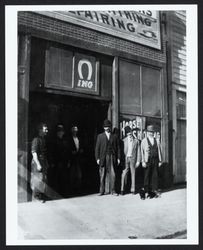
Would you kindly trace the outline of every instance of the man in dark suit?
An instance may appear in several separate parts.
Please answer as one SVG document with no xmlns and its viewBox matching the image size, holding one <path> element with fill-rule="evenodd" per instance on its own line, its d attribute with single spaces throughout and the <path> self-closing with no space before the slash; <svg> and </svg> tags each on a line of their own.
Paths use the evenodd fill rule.
<svg viewBox="0 0 203 250">
<path fill-rule="evenodd" d="M 158 185 L 158 169 L 162 164 L 162 159 L 161 146 L 159 142 L 158 144 L 154 136 L 155 130 L 155 129 L 154 125 L 148 125 L 147 128 L 147 136 L 142 140 L 141 145 L 142 165 L 144 169 L 144 192 L 149 194 L 147 196 L 150 198 L 156 198 L 160 196 L 158 192 L 157 193 Z M 145 199 L 145 195 L 143 194 L 141 198 Z"/>
<path fill-rule="evenodd" d="M 78 136 L 78 128 L 77 126 L 73 126 L 71 129 L 71 132 L 72 134 L 69 141 L 70 159 L 70 181 L 71 191 L 76 193 L 81 191 L 82 179 L 82 173 L 81 164 L 82 156 L 84 151 L 83 150 L 82 143 L 79 137 Z"/>
<path fill-rule="evenodd" d="M 59 196 L 66 196 L 67 192 L 68 180 L 68 170 L 70 157 L 69 156 L 68 144 L 67 140 L 65 136 L 65 130 L 63 125 L 62 124 L 58 124 L 56 128 L 56 137 L 53 146 L 53 151 L 52 155 L 54 166 L 55 168 L 53 173 L 55 178 L 55 184 L 56 190 Z"/>
<path fill-rule="evenodd" d="M 115 182 L 117 178 L 117 167 L 120 163 L 120 153 L 119 140 L 117 135 L 111 134 L 111 123 L 109 120 L 105 120 L 103 126 L 104 128 L 104 132 L 98 135 L 95 150 L 95 155 L 96 161 L 99 166 L 100 180 L 100 194 L 98 195 L 103 195 L 106 193 L 110 193 L 114 195 L 118 195 L 119 191 L 116 188 Z"/>
</svg>

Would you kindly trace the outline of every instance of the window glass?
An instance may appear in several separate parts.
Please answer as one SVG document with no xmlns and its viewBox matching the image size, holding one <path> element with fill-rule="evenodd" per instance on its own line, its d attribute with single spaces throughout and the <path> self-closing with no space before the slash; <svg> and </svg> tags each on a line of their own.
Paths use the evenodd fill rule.
<svg viewBox="0 0 203 250">
<path fill-rule="evenodd" d="M 154 136 L 157 140 L 157 142 L 161 142 L 162 133 L 161 128 L 161 119 L 152 117 L 142 117 L 143 121 L 143 132 L 142 136 L 143 138 L 146 137 L 146 132 L 147 132 L 146 130 L 148 125 L 153 125 L 154 127 Z"/>
<path fill-rule="evenodd" d="M 160 71 L 158 70 L 146 67 L 142 67 L 142 98 L 143 110 L 143 114 L 147 116 L 161 116 L 161 100 L 162 98 L 160 88 Z"/>
<path fill-rule="evenodd" d="M 140 114 L 141 112 L 141 108 L 140 87 L 140 66 L 129 62 L 123 61 L 121 60 L 119 64 L 119 72 L 120 92 L 119 90 L 120 96 L 120 111 L 121 113 L 125 113 Z"/>
<path fill-rule="evenodd" d="M 177 90 L 176 101 L 177 117 L 179 119 L 185 119 L 186 117 L 186 93 L 178 91 Z"/>
<path fill-rule="evenodd" d="M 73 53 L 70 51 L 59 48 L 51 47 L 47 50 L 46 71 L 46 84 L 49 85 L 64 87 L 72 87 L 72 71 L 73 57 Z"/>
<path fill-rule="evenodd" d="M 104 97 L 108 97 L 110 100 L 112 93 L 112 61 L 105 58 L 102 58 L 100 61 L 100 73 L 101 91 L 101 95 Z"/>
</svg>

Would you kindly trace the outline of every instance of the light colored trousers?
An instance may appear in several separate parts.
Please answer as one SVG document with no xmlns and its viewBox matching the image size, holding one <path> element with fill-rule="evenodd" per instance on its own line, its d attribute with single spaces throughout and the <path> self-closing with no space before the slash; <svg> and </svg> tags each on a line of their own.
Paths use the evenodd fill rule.
<svg viewBox="0 0 203 250">
<path fill-rule="evenodd" d="M 131 192 L 135 192 L 135 177 L 136 169 L 133 159 L 132 161 L 132 157 L 126 157 L 125 166 L 125 168 L 122 173 L 121 182 L 121 191 L 124 191 L 124 189 L 127 183 L 127 179 L 129 171 L 130 169 L 131 173 Z"/>
</svg>

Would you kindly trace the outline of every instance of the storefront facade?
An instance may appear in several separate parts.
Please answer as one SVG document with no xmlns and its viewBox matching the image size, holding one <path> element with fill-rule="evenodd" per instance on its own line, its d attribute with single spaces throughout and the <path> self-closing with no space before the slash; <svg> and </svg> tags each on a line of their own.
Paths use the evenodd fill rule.
<svg viewBox="0 0 203 250">
<path fill-rule="evenodd" d="M 186 46 L 186 11 L 176 11 L 167 14 L 166 19 L 168 24 L 167 27 L 167 31 L 169 39 L 170 48 L 170 52 L 168 56 L 168 73 L 169 78 L 168 79 L 170 88 L 171 98 L 171 104 L 170 102 L 172 121 L 172 136 L 173 140 L 172 144 L 173 160 L 172 158 L 173 166 L 173 179 L 174 183 L 186 182 L 186 93 L 187 77 Z"/>
<path fill-rule="evenodd" d="M 86 148 L 88 157 L 87 161 L 89 166 L 87 178 L 94 179 L 93 192 L 97 187 L 97 172 L 94 157 L 94 147 L 97 134 L 101 132 L 103 120 L 108 117 L 112 122 L 113 128 L 119 128 L 121 140 L 125 136 L 124 128 L 127 124 L 131 126 L 136 136 L 141 140 L 145 133 L 146 126 L 152 123 L 156 125 L 157 130 L 161 135 L 164 166 L 163 175 L 165 186 L 173 185 L 173 140 L 172 136 L 173 126 L 172 91 L 170 92 L 169 80 L 168 49 L 170 45 L 168 38 L 168 30 L 165 13 L 157 11 L 140 12 L 132 11 L 109 11 L 108 13 L 91 11 L 71 12 L 18 12 L 18 92 L 19 109 L 18 118 L 18 145 L 19 201 L 29 200 L 29 182 L 30 144 L 35 132 L 36 125 L 42 120 L 47 123 L 51 133 L 58 122 L 63 124 L 68 132 L 73 124 L 77 124 L 86 144 Z"/>
</svg>

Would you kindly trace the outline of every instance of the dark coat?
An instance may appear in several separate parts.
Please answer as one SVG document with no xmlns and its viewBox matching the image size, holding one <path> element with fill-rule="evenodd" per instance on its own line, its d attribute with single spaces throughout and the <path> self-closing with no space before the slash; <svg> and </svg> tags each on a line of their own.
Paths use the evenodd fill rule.
<svg viewBox="0 0 203 250">
<path fill-rule="evenodd" d="M 75 143 L 72 136 L 70 136 L 69 141 L 69 146 L 70 158 L 71 162 L 73 162 L 77 160 L 77 161 L 79 160 L 80 162 L 81 158 L 81 157 L 83 154 L 84 149 L 83 148 L 83 143 L 80 137 L 78 137 L 79 143 L 79 150 L 77 151 L 75 144 Z"/>
<path fill-rule="evenodd" d="M 69 152 L 67 140 L 64 138 L 60 138 L 56 137 L 55 142 L 53 146 L 53 161 L 55 166 L 59 165 L 64 167 L 68 165 L 67 164 L 69 160 L 70 156 L 69 157 Z"/>
<path fill-rule="evenodd" d="M 104 131 L 103 133 L 102 133 L 98 135 L 95 150 L 95 154 L 96 162 L 99 158 L 100 162 L 99 164 L 101 168 L 105 166 L 106 155 L 107 147 L 108 140 L 106 135 Z M 119 140 L 117 136 L 118 135 L 111 134 L 110 137 L 110 142 L 112 146 L 113 154 L 112 152 L 113 159 L 113 163 L 115 167 L 117 164 L 117 159 L 120 159 L 120 151 Z"/>
</svg>

